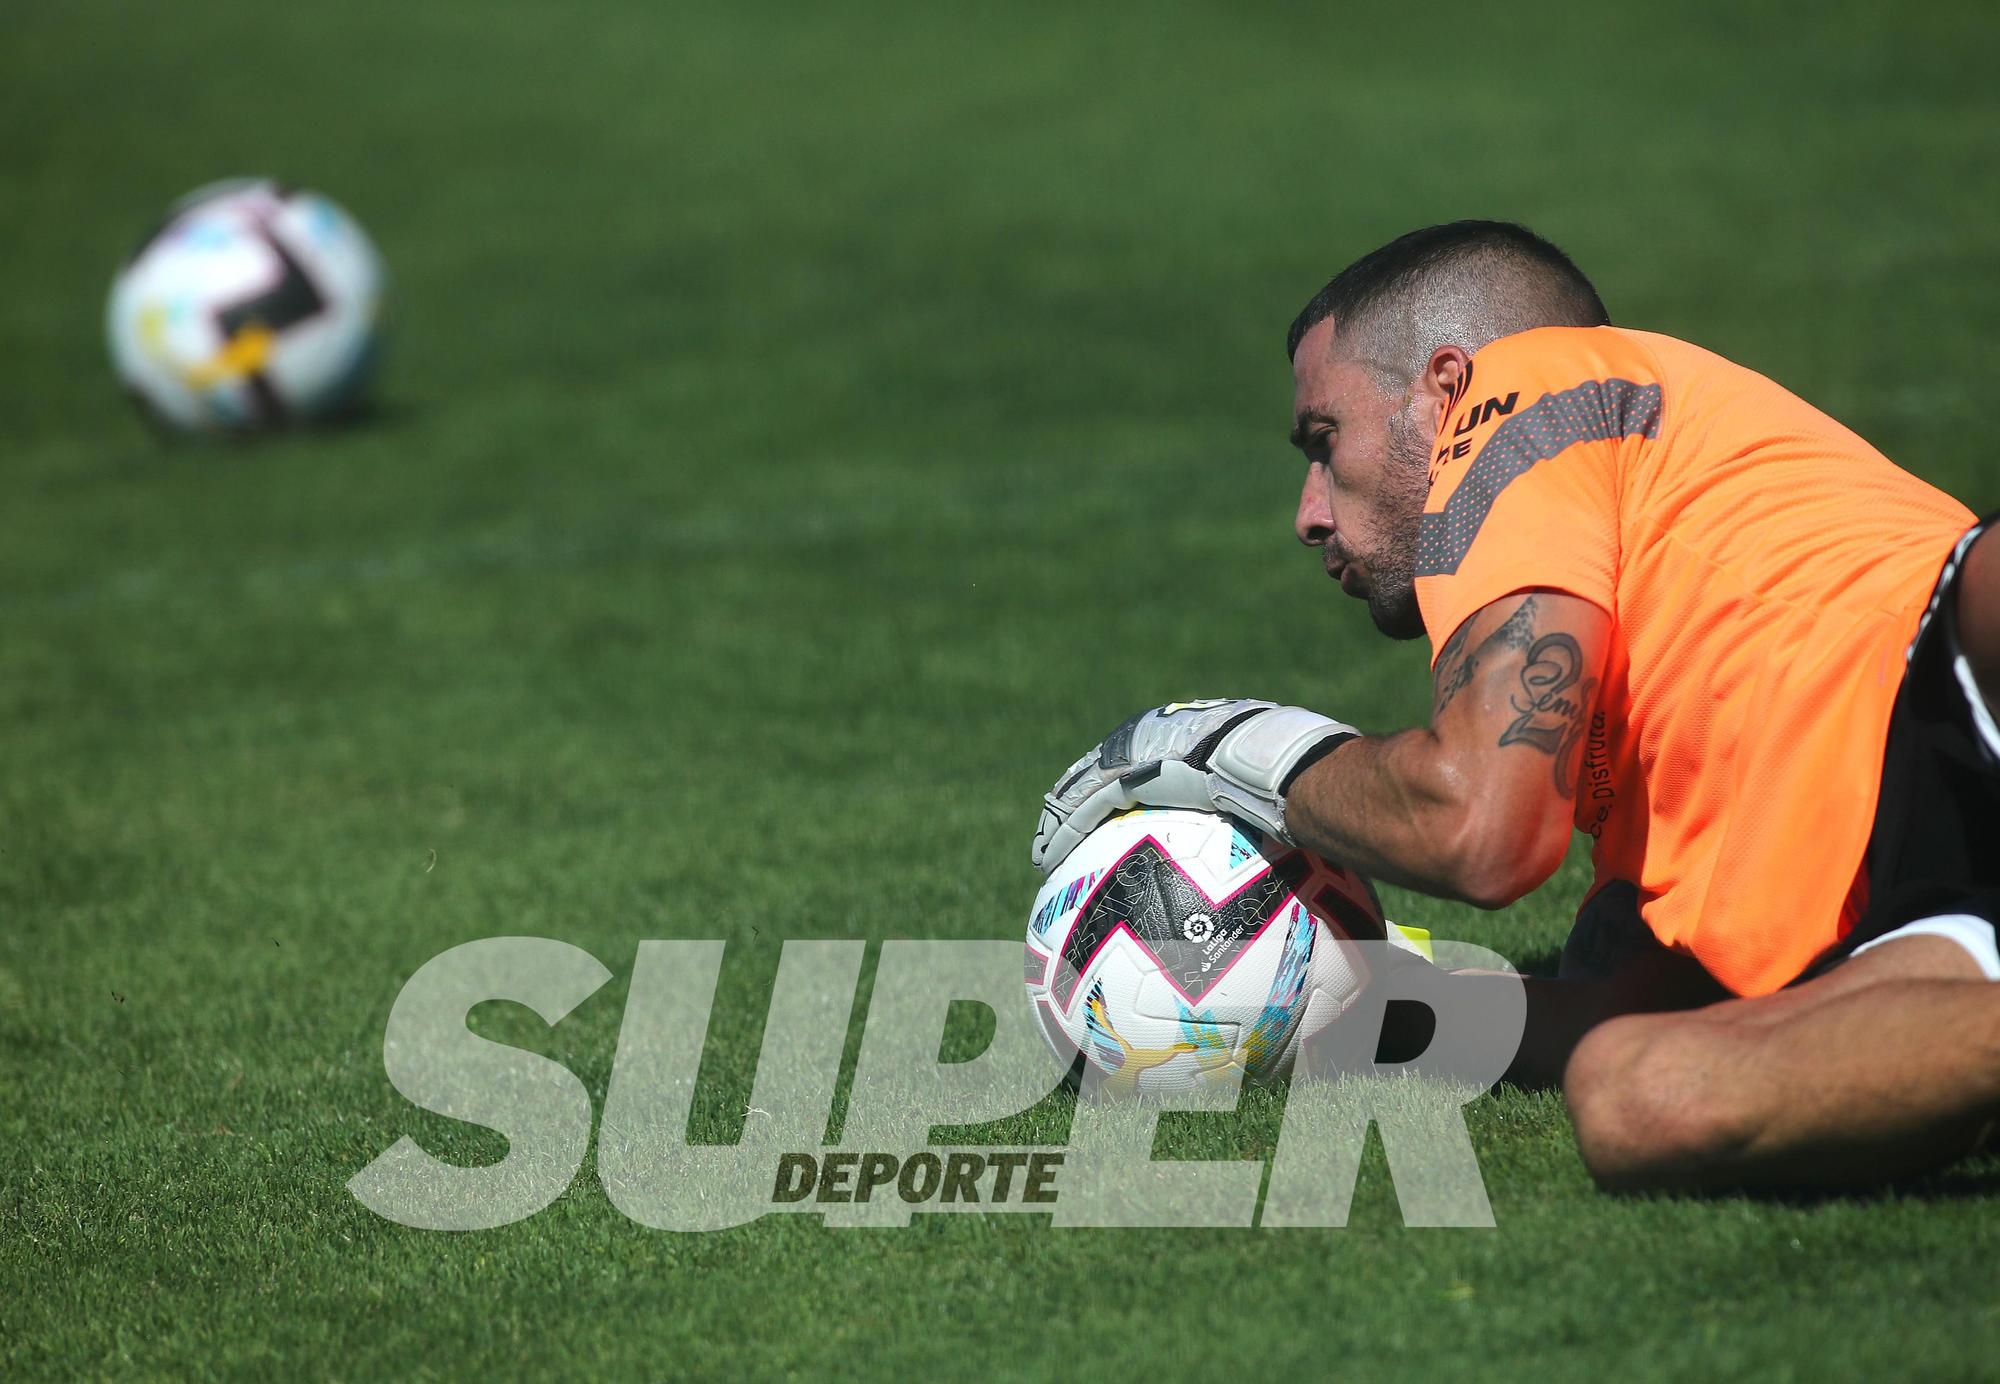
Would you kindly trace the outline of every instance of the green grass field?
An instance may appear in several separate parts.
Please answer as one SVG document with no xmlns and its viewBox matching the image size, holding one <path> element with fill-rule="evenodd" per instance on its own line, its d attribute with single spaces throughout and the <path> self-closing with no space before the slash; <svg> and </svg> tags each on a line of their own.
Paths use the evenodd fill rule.
<svg viewBox="0 0 2000 1384">
<path fill-rule="evenodd" d="M 505 1230 L 447 1236 L 378 1220 L 343 1183 L 401 1133 L 465 1161 L 499 1155 L 497 1136 L 415 1112 L 383 1076 L 383 1023 L 405 977 L 453 943 L 514 932 L 575 942 L 619 975 L 557 1029 L 504 1011 L 488 1027 L 571 1064 L 601 1102 L 637 942 L 726 936 L 732 946 L 701 1101 L 705 1137 L 734 1138 L 782 939 L 1018 935 L 1037 881 L 1024 859 L 1038 795 L 1063 764 L 1128 711 L 1182 695 L 1267 695 L 1389 730 L 1425 711 L 1424 649 L 1383 643 L 1287 537 L 1297 482 L 1282 331 L 1301 301 L 1348 258 L 1411 226 L 1472 214 L 1526 219 L 1573 251 L 1623 322 L 1688 336 L 1775 376 L 1977 508 L 2000 504 L 1985 416 L 1999 291 L 1999 14 L 1969 5 L 1702 6 L 1427 13 L 1276 5 L 1140 8 L 885 6 L 691 14 L 645 3 L 248 5 L 14 1 L 0 17 L 0 1025 L 0 1373 L 801 1375 L 1186 1377 L 1990 1377 L 2000 1345 L 2000 1163 L 1975 1164 L 1884 1195 L 1804 1201 L 1608 1199 L 1590 1187 L 1556 1096 L 1503 1090 L 1470 1108 L 1497 1229 L 1404 1230 L 1378 1155 L 1345 1231 L 1056 1231 L 1034 1216 L 923 1218 L 901 1232 L 835 1231 L 796 1215 L 710 1236 L 646 1231 L 610 1206 L 590 1164 L 554 1208 Z M 102 356 L 102 299 L 117 260 L 172 197 L 235 172 L 270 172 L 334 193 L 372 229 L 398 277 L 397 331 L 379 413 L 366 427 L 255 446 L 155 443 L 115 393 Z M 1547 966 L 1587 874 L 1578 858 L 1545 891 L 1498 917 L 1391 893 L 1392 915 Z M 1269 1150 L 1277 1113 L 1268 1098 L 1189 1144 L 1220 1156 Z"/>
</svg>

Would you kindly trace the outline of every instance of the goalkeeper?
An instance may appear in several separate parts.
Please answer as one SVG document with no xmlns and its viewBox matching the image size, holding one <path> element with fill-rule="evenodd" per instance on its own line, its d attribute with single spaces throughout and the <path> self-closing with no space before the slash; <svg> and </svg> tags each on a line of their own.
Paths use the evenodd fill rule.
<svg viewBox="0 0 2000 1384">
<path fill-rule="evenodd" d="M 1288 335 L 1296 389 L 1292 441 L 1308 462 L 1294 532 L 1388 637 L 1431 640 L 1434 703 L 1428 727 L 1374 737 L 1305 710 L 1253 701 L 1175 705 L 1137 715 L 1063 775 L 1045 802 L 1033 853 L 1046 872 L 1109 813 L 1137 803 L 1227 810 L 1381 880 L 1494 909 L 1548 880 L 1577 830 L 1591 836 L 1595 876 L 1553 981 L 1530 982 L 1530 1029 L 1511 1075 L 1563 1085 L 1586 1163 L 1605 1186 L 1671 1188 L 1863 1182 L 1931 1167 L 1976 1148 L 2000 1113 L 2000 825 L 2000 543 L 1982 541 L 1972 513 L 1771 381 L 1683 341 L 1612 325 L 1592 283 L 1558 249 L 1518 225 L 1465 221 L 1410 233 L 1349 266 L 1306 305 Z"/>
</svg>

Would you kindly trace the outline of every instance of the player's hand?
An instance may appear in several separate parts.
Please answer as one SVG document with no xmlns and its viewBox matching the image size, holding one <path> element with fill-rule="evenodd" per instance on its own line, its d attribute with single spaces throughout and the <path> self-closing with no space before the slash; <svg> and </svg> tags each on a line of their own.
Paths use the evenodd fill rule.
<svg viewBox="0 0 2000 1384">
<path fill-rule="evenodd" d="M 1264 701 L 1223 699 L 1172 703 L 1131 716 L 1066 771 L 1046 798 L 1034 836 L 1030 860 L 1045 874 L 1051 872 L 1085 836 L 1114 813 L 1139 805 L 1221 811 L 1243 818 L 1267 833 L 1291 843 L 1284 824 L 1284 791 L 1298 770 L 1358 731 L 1307 709 Z"/>
</svg>

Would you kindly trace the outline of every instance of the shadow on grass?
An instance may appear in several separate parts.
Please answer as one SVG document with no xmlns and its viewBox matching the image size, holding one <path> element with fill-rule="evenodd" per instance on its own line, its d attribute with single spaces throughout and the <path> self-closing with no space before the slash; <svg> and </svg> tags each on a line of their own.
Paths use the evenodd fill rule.
<svg viewBox="0 0 2000 1384">
<path fill-rule="evenodd" d="M 1718 1203 L 1750 1203 L 1755 1205 L 1807 1210 L 1836 1205 L 1869 1206 L 1903 1202 L 1944 1203 L 2000 1198 L 2000 1154 L 1979 1154 L 1933 1172 L 1895 1179 L 1875 1186 L 1842 1189 L 1784 1188 L 1754 1188 L 1704 1194 L 1678 1194 L 1672 1199 Z"/>
<path fill-rule="evenodd" d="M 143 428 L 158 447 L 170 451 L 222 448 L 252 450 L 272 443 L 305 440 L 337 440 L 357 434 L 394 431 L 406 428 L 426 415 L 425 405 L 406 397 L 394 396 L 384 399 L 366 396 L 334 413 L 316 419 L 295 419 L 267 426 L 183 431 L 169 426 L 136 399 L 130 400 Z"/>
</svg>

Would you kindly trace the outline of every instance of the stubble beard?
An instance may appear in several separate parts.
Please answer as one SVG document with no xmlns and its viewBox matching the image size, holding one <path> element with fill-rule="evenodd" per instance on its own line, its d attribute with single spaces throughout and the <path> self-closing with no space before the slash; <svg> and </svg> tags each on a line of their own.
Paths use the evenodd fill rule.
<svg viewBox="0 0 2000 1384">
<path fill-rule="evenodd" d="M 1368 565 L 1371 582 L 1366 604 L 1372 621 L 1381 633 L 1395 640 L 1414 640 L 1426 633 L 1414 585 L 1414 563 L 1422 512 L 1428 495 L 1429 442 L 1419 432 L 1407 409 L 1390 418 L 1387 440 L 1390 483 L 1384 488 L 1388 520 L 1383 548 Z"/>
</svg>

